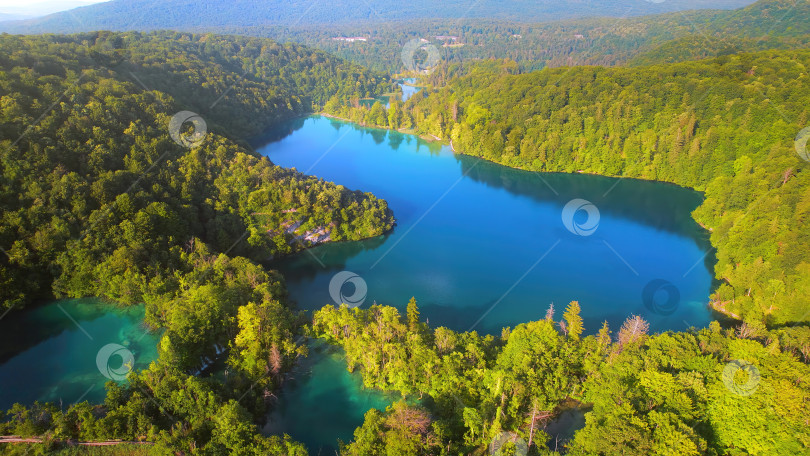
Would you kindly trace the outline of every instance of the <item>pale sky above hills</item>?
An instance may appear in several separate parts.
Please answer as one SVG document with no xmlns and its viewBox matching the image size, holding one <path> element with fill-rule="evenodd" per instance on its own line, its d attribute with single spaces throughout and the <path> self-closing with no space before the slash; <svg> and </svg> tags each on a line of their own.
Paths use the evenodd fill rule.
<svg viewBox="0 0 810 456">
<path fill-rule="evenodd" d="M 17 16 L 39 16 L 70 9 L 95 3 L 99 3 L 108 0 L 10 0 L 0 0 L 0 14 L 5 14 Z"/>
</svg>

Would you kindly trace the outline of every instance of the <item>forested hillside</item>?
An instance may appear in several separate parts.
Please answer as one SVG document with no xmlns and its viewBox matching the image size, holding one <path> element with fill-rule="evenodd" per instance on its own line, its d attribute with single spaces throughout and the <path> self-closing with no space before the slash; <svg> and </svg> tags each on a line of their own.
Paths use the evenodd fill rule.
<svg viewBox="0 0 810 456">
<path fill-rule="evenodd" d="M 392 225 L 384 202 L 277 167 L 221 135 L 225 132 L 234 139 L 256 134 L 274 122 L 316 110 L 328 96 L 363 97 L 385 89 L 386 79 L 321 53 L 293 45 L 282 46 L 267 40 L 167 34 L 115 34 L 101 33 L 63 37 L 1 37 L 3 53 L 0 96 L 2 101 L 2 228 L 0 244 L 5 253 L 0 271 L 3 307 L 21 305 L 39 297 L 96 295 L 121 303 L 139 302 L 152 291 L 144 277 L 167 277 L 183 248 L 193 247 L 195 238 L 210 245 L 215 250 L 262 260 L 301 248 L 283 224 L 302 221 L 301 230 L 325 227 L 333 240 L 354 239 L 380 234 Z M 187 150 L 170 139 L 169 119 L 180 110 L 198 111 L 211 130 L 198 147 Z"/>
<path fill-rule="evenodd" d="M 715 308 L 750 323 L 780 325 L 810 321 L 807 305 L 810 300 L 810 239 L 803 228 L 810 202 L 810 175 L 807 164 L 795 150 L 794 139 L 808 122 L 807 67 L 810 63 L 810 51 L 798 50 L 729 55 L 704 61 L 630 68 L 579 67 L 544 70 L 518 76 L 515 62 L 495 62 L 475 67 L 468 75 L 454 80 L 445 88 L 417 93 L 404 107 L 396 102 L 388 112 L 379 105 L 363 112 L 338 112 L 342 115 L 372 124 L 397 128 L 417 126 L 418 131 L 452 139 L 457 151 L 515 167 L 538 171 L 583 172 L 666 181 L 705 191 L 706 202 L 693 213 L 697 221 L 712 231 L 711 240 L 717 254 L 716 277 L 722 284 L 712 296 Z"/>
<path fill-rule="evenodd" d="M 281 375 L 305 349 L 294 340 L 302 322 L 287 306 L 283 278 L 254 262 L 303 249 L 314 242 L 360 239 L 379 235 L 393 227 L 393 217 L 384 200 L 278 167 L 237 141 L 278 121 L 319 109 L 327 94 L 355 98 L 379 93 L 389 85 L 385 78 L 316 51 L 266 40 L 168 33 L 95 33 L 70 36 L 0 37 L 0 176 L 0 298 L 4 311 L 15 311 L 38 300 L 59 297 L 97 296 L 120 305 L 145 302 L 147 327 L 162 331 L 158 360 L 146 371 L 132 376 L 126 387 L 111 384 L 106 403 L 98 406 L 81 403 L 63 411 L 53 404 L 11 410 L 11 420 L 34 419 L 24 426 L 0 429 L 0 434 L 41 435 L 54 424 L 50 439 L 105 440 L 109 439 L 146 440 L 169 452 L 203 449 L 208 454 L 302 452 L 300 445 L 260 436 L 252 422 L 266 410 L 265 394 L 279 386 Z M 217 379 L 195 377 L 203 359 L 221 352 L 219 347 L 229 347 L 229 375 Z M 199 115 L 172 121 L 176 113 L 194 109 Z"/>
</svg>

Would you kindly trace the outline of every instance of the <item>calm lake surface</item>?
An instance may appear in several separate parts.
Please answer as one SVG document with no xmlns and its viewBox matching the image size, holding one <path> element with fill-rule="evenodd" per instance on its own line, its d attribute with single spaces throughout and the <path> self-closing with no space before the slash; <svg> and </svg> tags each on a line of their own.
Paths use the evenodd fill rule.
<svg viewBox="0 0 810 456">
<path fill-rule="evenodd" d="M 144 311 L 140 306 L 118 309 L 94 299 L 74 299 L 56 301 L 42 306 L 18 312 L 11 312 L 0 321 L 0 409 L 8 409 L 16 402 L 29 405 L 36 400 L 62 403 L 65 408 L 74 403 L 86 400 L 96 404 L 102 402 L 105 396 L 104 384 L 109 380 L 98 365 L 99 352 L 108 344 L 116 344 L 121 347 L 110 347 L 102 355 L 102 365 L 108 376 L 117 377 L 122 366 L 123 356 L 131 352 L 135 370 L 145 369 L 157 356 L 157 336 L 145 332 L 142 326 Z"/>
<path fill-rule="evenodd" d="M 543 174 L 512 169 L 471 157 L 453 154 L 449 147 L 423 141 L 411 135 L 365 128 L 316 116 L 287 125 L 276 141 L 258 149 L 278 165 L 293 168 L 354 189 L 369 191 L 389 202 L 398 224 L 388 235 L 360 242 L 326 244 L 271 264 L 284 273 L 292 299 L 303 309 L 312 310 L 335 303 L 330 294 L 330 281 L 342 270 L 357 274 L 367 285 L 364 307 L 374 302 L 404 308 L 411 295 L 416 297 L 422 314 L 432 325 L 499 335 L 503 327 L 543 318 L 553 302 L 558 320 L 569 301 L 579 300 L 587 332 L 594 334 L 605 320 L 615 332 L 629 315 L 638 314 L 649 321 L 653 332 L 706 326 L 712 317 L 707 305 L 712 283 L 708 236 L 689 215 L 702 201 L 700 193 L 668 184 L 576 174 Z M 592 203 L 599 213 L 589 215 L 582 203 L 574 203 L 569 231 L 563 220 L 564 207 L 575 198 Z M 356 295 L 353 283 L 344 283 L 341 291 L 344 298 Z M 589 230 L 598 218 L 598 225 L 584 236 L 575 233 Z"/>
</svg>

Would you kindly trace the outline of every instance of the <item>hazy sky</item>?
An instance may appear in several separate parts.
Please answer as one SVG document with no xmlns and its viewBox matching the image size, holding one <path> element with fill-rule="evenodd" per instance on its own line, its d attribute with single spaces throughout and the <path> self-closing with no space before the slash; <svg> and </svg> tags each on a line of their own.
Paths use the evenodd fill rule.
<svg viewBox="0 0 810 456">
<path fill-rule="evenodd" d="M 0 0 L 0 14 L 8 14 L 26 16 L 35 16 L 48 14 L 77 7 L 101 2 L 106 0 Z"/>
</svg>

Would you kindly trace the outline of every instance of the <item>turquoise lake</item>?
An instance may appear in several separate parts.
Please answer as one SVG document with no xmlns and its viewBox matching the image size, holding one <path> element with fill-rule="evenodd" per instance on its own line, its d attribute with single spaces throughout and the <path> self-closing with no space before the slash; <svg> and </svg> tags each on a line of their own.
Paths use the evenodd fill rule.
<svg viewBox="0 0 810 456">
<path fill-rule="evenodd" d="M 703 201 L 699 192 L 664 183 L 576 174 L 543 174 L 514 169 L 452 152 L 449 147 L 400 133 L 367 128 L 316 116 L 293 122 L 276 131 L 276 140 L 257 149 L 278 165 L 291 168 L 355 189 L 371 192 L 387 200 L 397 219 L 396 228 L 386 235 L 359 242 L 325 244 L 270 264 L 284 273 L 292 300 L 302 309 L 311 310 L 336 302 L 330 294 L 330 283 L 338 272 L 348 271 L 360 277 L 367 287 L 362 306 L 378 303 L 404 308 L 411 296 L 417 297 L 422 317 L 432 325 L 499 335 L 503 327 L 543 318 L 553 302 L 558 320 L 569 301 L 579 300 L 587 332 L 594 334 L 605 320 L 615 332 L 629 315 L 640 315 L 650 322 L 652 332 L 707 326 L 713 316 L 707 304 L 712 285 L 708 235 L 689 215 Z M 352 281 L 342 285 L 338 296 L 358 297 Z M 584 236 L 579 234 L 598 220 L 597 226 Z M 570 215 L 568 229 L 563 219 L 564 210 Z M 574 209 L 564 209 L 574 199 Z M 588 214 L 590 205 L 599 213 Z"/>
<path fill-rule="evenodd" d="M 26 311 L 8 313 L 0 322 L 0 409 L 8 409 L 16 402 L 29 405 L 36 400 L 53 402 L 66 408 L 74 403 L 86 400 L 92 403 L 102 403 L 105 396 L 104 384 L 111 379 L 123 377 L 130 368 L 122 366 L 125 358 L 133 361 L 131 367 L 136 370 L 145 369 L 157 356 L 157 337 L 145 331 L 142 325 L 144 310 L 140 306 L 118 309 L 93 299 L 58 300 Z"/>
</svg>

